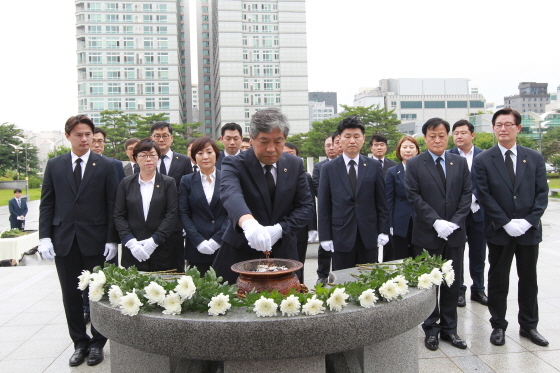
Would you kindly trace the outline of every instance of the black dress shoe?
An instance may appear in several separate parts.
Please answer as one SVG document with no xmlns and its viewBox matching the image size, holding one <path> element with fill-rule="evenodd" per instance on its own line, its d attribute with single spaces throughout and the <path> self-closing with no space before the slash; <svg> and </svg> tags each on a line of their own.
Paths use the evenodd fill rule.
<svg viewBox="0 0 560 373">
<path fill-rule="evenodd" d="M 460 291 L 459 298 L 458 297 L 458 302 L 457 306 L 460 307 L 464 307 L 466 306 L 465 291 Z"/>
<path fill-rule="evenodd" d="M 99 348 L 92 347 L 89 351 L 89 355 L 87 361 L 87 365 L 92 366 L 96 365 L 100 363 L 104 360 L 103 349 Z"/>
<path fill-rule="evenodd" d="M 494 328 L 491 334 L 490 338 L 490 342 L 495 345 L 497 346 L 501 346 L 505 344 L 505 330 L 501 328 Z"/>
<path fill-rule="evenodd" d="M 448 342 L 454 347 L 462 349 L 466 349 L 467 345 L 465 341 L 458 336 L 459 335 L 455 333 L 453 334 L 446 334 L 440 335 L 441 339 Z"/>
<path fill-rule="evenodd" d="M 84 315 L 84 321 L 86 325 L 91 321 L 90 314 L 89 312 L 85 312 Z"/>
<path fill-rule="evenodd" d="M 83 348 L 79 348 L 74 351 L 74 352 L 69 361 L 69 365 L 72 366 L 78 366 L 82 364 L 85 360 L 85 359 L 88 354 L 88 353 L 87 349 Z"/>
<path fill-rule="evenodd" d="M 489 305 L 488 304 L 488 299 L 484 291 L 471 291 L 471 300 L 474 301 L 475 301 L 485 306 Z"/>
<path fill-rule="evenodd" d="M 523 329 L 520 328 L 519 334 L 523 337 L 528 338 L 535 344 L 539 345 L 540 346 L 548 346 L 549 342 L 535 329 L 531 329 L 527 330 Z"/>
<path fill-rule="evenodd" d="M 425 336 L 425 347 L 430 350 L 434 351 L 438 349 L 439 345 L 439 341 L 437 336 L 429 335 L 430 336 Z"/>
<path fill-rule="evenodd" d="M 321 284 L 326 285 L 328 281 L 328 278 L 326 277 L 321 277 L 323 278 L 318 278 L 317 283 L 316 281 L 316 285 Z"/>
</svg>

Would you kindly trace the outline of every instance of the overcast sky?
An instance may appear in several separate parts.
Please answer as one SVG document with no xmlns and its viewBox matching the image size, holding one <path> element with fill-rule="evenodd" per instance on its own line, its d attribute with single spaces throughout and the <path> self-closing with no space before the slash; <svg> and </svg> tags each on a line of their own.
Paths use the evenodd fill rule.
<svg viewBox="0 0 560 373">
<path fill-rule="evenodd" d="M 307 16 L 309 91 L 337 91 L 339 103 L 351 105 L 355 93 L 362 87 L 377 87 L 380 79 L 391 78 L 469 78 L 489 102 L 503 103 L 503 96 L 516 94 L 519 81 L 549 82 L 549 92 L 553 92 L 560 83 L 560 57 L 557 0 L 535 0 L 523 3 L 507 1 L 417 1 L 407 0 L 378 2 L 362 0 L 306 0 Z M 10 122 L 23 129 L 36 131 L 62 129 L 65 120 L 77 112 L 77 78 L 76 67 L 75 6 L 73 0 L 2 1 L 4 16 L 0 25 L 1 44 L 0 61 L 0 123 Z"/>
</svg>

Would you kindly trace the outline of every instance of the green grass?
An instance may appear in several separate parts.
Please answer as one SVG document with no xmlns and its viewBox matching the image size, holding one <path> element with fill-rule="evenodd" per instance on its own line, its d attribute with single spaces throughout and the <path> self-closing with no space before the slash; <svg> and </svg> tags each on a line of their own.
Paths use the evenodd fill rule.
<svg viewBox="0 0 560 373">
<path fill-rule="evenodd" d="M 12 189 L 8 190 L 0 190 L 0 206 L 7 206 L 10 199 L 12 199 L 14 195 Z M 30 200 L 32 201 L 39 200 L 41 196 L 41 191 L 40 187 L 35 189 L 31 189 L 29 190 L 30 194 Z M 23 190 L 23 191 L 22 195 L 26 195 L 26 190 Z"/>
<path fill-rule="evenodd" d="M 551 189 L 560 189 L 560 179 L 550 179 L 548 185 L 550 190 Z"/>
</svg>

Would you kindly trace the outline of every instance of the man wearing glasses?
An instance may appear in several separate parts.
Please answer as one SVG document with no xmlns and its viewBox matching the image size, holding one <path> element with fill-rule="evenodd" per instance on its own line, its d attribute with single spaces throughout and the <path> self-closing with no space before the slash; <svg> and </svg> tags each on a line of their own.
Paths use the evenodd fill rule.
<svg viewBox="0 0 560 373">
<path fill-rule="evenodd" d="M 104 149 L 104 145 L 106 141 L 106 132 L 99 127 L 95 127 L 91 144 L 90 148 L 92 152 L 97 153 L 95 154 L 103 155 Z M 121 161 L 116 159 L 107 157 L 111 161 L 112 161 L 116 169 L 119 182 L 125 177 L 124 169 Z"/>
<path fill-rule="evenodd" d="M 474 166 L 480 204 L 484 210 L 485 232 L 488 248 L 489 271 L 488 276 L 488 306 L 491 316 L 490 320 L 493 330 L 490 337 L 490 343 L 499 346 L 505 344 L 505 331 L 508 325 L 506 318 L 507 300 L 511 264 L 515 255 L 518 275 L 519 334 L 540 346 L 547 346 L 548 342 L 537 330 L 538 319 L 537 284 L 537 264 L 539 244 L 542 240 L 542 226 L 540 220 L 547 206 L 548 200 L 548 190 L 545 163 L 542 155 L 534 150 L 516 144 L 516 138 L 522 127 L 520 113 L 510 108 L 504 108 L 494 114 L 492 120 L 494 134 L 498 140 L 498 144 L 479 155 Z"/>
<path fill-rule="evenodd" d="M 173 177 L 175 180 L 178 191 L 181 177 L 193 172 L 190 158 L 184 155 L 171 150 L 171 146 L 173 142 L 172 128 L 170 124 L 166 122 L 155 122 L 151 128 L 151 137 L 158 145 L 161 152 L 161 156 L 157 164 L 157 169 L 159 173 Z M 178 255 L 177 260 L 178 270 L 185 269 L 184 252 L 184 242 L 182 234 L 182 225 L 178 218 L 176 224 L 174 231 L 169 237 L 166 242 L 170 248 L 174 248 Z"/>
<path fill-rule="evenodd" d="M 388 141 L 386 137 L 380 134 L 374 134 L 371 138 L 369 143 L 370 149 L 373 155 L 373 158 L 376 159 L 381 163 L 383 172 L 383 176 L 386 177 L 388 169 L 397 165 L 395 161 L 385 158 L 385 155 L 388 149 L 387 143 Z"/>
</svg>

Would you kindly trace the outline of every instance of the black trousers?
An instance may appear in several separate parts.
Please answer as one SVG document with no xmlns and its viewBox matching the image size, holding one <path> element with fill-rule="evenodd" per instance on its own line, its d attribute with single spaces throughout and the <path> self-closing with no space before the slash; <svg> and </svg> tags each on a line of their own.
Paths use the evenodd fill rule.
<svg viewBox="0 0 560 373">
<path fill-rule="evenodd" d="M 463 254 L 464 246 L 458 247 L 450 247 L 445 242 L 442 246 L 436 249 L 427 249 L 430 255 L 441 255 L 444 260 L 453 260 L 452 265 L 455 272 L 455 280 L 450 288 L 444 281 L 436 292 L 436 305 L 431 315 L 426 319 L 422 325 L 423 330 L 427 336 L 432 335 L 437 336 L 438 334 L 445 335 L 457 333 L 457 304 L 459 295 L 460 287 L 458 279 L 461 275 Z M 422 254 L 423 248 L 415 246 L 415 255 Z"/>
<path fill-rule="evenodd" d="M 308 244 L 307 233 L 307 231 L 305 235 L 305 240 L 297 241 L 298 261 L 299 261 L 305 265 L 305 262 Z M 298 272 L 302 272 L 298 276 L 301 283 L 305 282 L 304 281 L 304 270 L 305 266 Z"/>
<path fill-rule="evenodd" d="M 467 239 L 469 250 L 469 270 L 472 281 L 471 291 L 484 291 L 485 287 L 484 274 L 485 276 L 486 242 L 484 235 L 484 223 L 473 221 L 472 213 L 469 213 L 466 220 L 466 227 Z M 466 291 L 466 287 L 464 284 L 464 269 L 460 278 L 461 284 L 461 291 Z"/>
<path fill-rule="evenodd" d="M 332 265 L 333 271 L 355 267 L 356 264 L 377 263 L 378 261 L 378 247 L 368 251 L 362 241 L 360 234 L 358 232 L 354 246 L 350 252 L 344 252 L 336 251 L 336 246 L 334 251 L 332 254 Z"/>
<path fill-rule="evenodd" d="M 321 245 L 319 245 L 318 252 L 318 263 L 317 274 L 319 278 L 327 278 L 330 272 L 332 255 L 332 252 L 324 250 Z"/>
<path fill-rule="evenodd" d="M 103 265 L 105 259 L 104 255 L 86 256 L 81 253 L 75 238 L 69 253 L 65 256 L 55 256 L 55 263 L 61 287 L 65 312 L 70 336 L 74 343 L 75 349 L 80 348 L 91 348 L 89 347 L 103 348 L 107 340 L 105 337 L 96 330 L 93 324 L 91 326 L 92 338 L 86 332 L 86 326 L 83 315 L 83 304 L 82 291 L 78 289 L 78 276 L 81 275 L 82 270 L 88 270 L 91 272 L 95 266 Z"/>
<path fill-rule="evenodd" d="M 518 279 L 518 303 L 519 307 L 518 320 L 520 326 L 525 329 L 532 329 L 537 327 L 538 321 L 538 305 L 537 296 L 538 292 L 537 275 L 537 263 L 539 251 L 539 245 L 519 245 L 514 237 L 505 245 L 488 244 L 489 253 L 488 257 L 490 266 L 488 277 L 488 306 L 491 316 L 490 320 L 492 327 L 506 329 L 508 325 L 506 318 L 510 271 L 514 255 L 516 260 Z"/>
<path fill-rule="evenodd" d="M 406 258 L 413 257 L 415 252 L 414 247 L 412 244 L 412 220 L 411 218 L 409 222 L 407 236 L 403 237 L 396 235 L 390 236 L 392 237 L 393 251 L 393 260 L 403 259 Z"/>
</svg>

